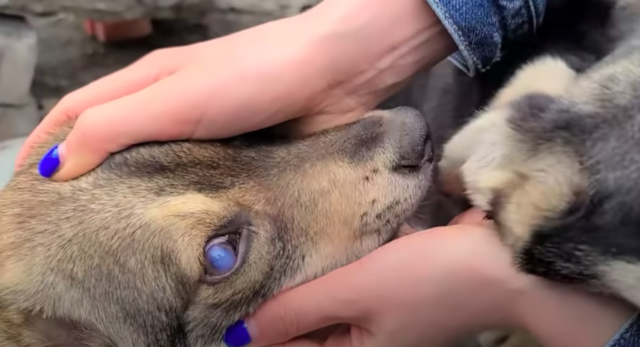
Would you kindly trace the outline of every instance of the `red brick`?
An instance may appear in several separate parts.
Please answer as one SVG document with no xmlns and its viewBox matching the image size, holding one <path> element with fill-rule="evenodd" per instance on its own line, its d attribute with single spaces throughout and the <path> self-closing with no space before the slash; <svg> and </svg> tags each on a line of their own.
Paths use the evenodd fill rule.
<svg viewBox="0 0 640 347">
<path fill-rule="evenodd" d="M 100 41 L 105 43 L 109 42 L 126 41 L 141 38 L 150 35 L 153 30 L 151 22 L 149 19 L 144 18 L 142 19 L 137 19 L 124 21 L 102 22 L 89 19 L 84 20 L 83 24 L 85 32 L 89 35 L 94 36 Z"/>
</svg>

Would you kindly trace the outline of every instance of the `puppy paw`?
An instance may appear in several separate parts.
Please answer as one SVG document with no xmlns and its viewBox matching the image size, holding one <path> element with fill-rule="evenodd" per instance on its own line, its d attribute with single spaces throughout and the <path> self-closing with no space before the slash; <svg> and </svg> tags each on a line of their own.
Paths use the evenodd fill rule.
<svg viewBox="0 0 640 347">
<path fill-rule="evenodd" d="M 439 166 L 441 188 L 447 193 L 454 195 L 464 195 L 474 207 L 484 210 L 493 217 L 504 242 L 518 252 L 525 246 L 535 229 L 568 207 L 576 194 L 584 185 L 580 164 L 571 150 L 554 141 L 546 142 L 537 138 L 538 129 L 545 128 L 549 119 L 540 117 L 559 96 L 568 89 L 575 76 L 575 72 L 559 59 L 546 57 L 524 66 L 496 96 L 487 109 L 481 112 L 445 144 Z M 524 118 L 527 126 L 513 126 Z M 535 97 L 531 94 L 544 95 Z"/>
<path fill-rule="evenodd" d="M 480 347 L 542 347 L 528 332 L 521 330 L 493 330 L 482 333 L 478 336 L 477 340 Z"/>
</svg>

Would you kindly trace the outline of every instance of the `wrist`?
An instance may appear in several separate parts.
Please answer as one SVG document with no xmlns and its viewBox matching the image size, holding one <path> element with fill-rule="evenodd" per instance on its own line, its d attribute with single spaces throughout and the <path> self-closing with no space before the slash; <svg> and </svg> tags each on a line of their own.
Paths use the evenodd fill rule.
<svg viewBox="0 0 640 347">
<path fill-rule="evenodd" d="M 309 61 L 320 70 L 325 77 L 325 86 L 329 89 L 342 88 L 351 95 L 360 94 L 372 96 L 365 106 L 372 107 L 394 92 L 415 73 L 423 68 L 430 68 L 454 52 L 456 47 L 450 36 L 435 14 L 425 0 L 325 0 L 312 9 L 298 16 L 298 20 L 306 21 L 312 43 L 310 48 L 306 53 Z"/>
<path fill-rule="evenodd" d="M 603 297 L 564 285 L 549 282 L 542 279 L 532 277 L 529 281 L 529 285 L 521 300 L 518 302 L 516 315 L 520 326 L 531 333 L 541 344 L 548 347 L 563 346 L 601 347 L 607 344 L 634 314 L 634 309 L 628 305 L 616 299 Z"/>
</svg>

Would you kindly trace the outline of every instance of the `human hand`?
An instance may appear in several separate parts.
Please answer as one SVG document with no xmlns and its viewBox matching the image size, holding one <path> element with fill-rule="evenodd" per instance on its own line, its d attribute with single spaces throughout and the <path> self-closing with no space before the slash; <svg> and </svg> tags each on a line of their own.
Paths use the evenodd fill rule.
<svg viewBox="0 0 640 347">
<path fill-rule="evenodd" d="M 482 212 L 471 210 L 452 221 L 452 226 L 431 229 L 400 238 L 382 247 L 359 261 L 332 272 L 318 279 L 285 292 L 264 304 L 246 323 L 251 339 L 240 321 L 229 330 L 224 341 L 230 346 L 238 347 L 253 339 L 252 346 L 262 346 L 280 343 L 288 347 L 326 346 L 331 347 L 372 347 L 379 346 L 412 347 L 421 345 L 440 346 L 466 335 L 493 328 L 512 326 L 518 320 L 514 303 L 527 288 L 530 277 L 517 272 L 513 266 L 510 253 L 500 242 L 495 232 L 491 229 Z M 298 336 L 336 324 L 349 324 L 332 332 L 326 340 L 318 341 Z"/>
<path fill-rule="evenodd" d="M 52 149 L 41 162 L 40 173 L 55 180 L 66 180 L 84 174 L 97 166 L 111 154 L 139 142 L 222 138 L 266 127 L 303 116 L 294 128 L 304 134 L 355 120 L 395 91 L 419 68 L 445 58 L 454 48 L 450 38 L 426 3 L 419 0 L 326 0 L 303 14 L 272 22 L 217 39 L 192 45 L 155 51 L 128 67 L 101 79 L 66 96 L 50 113 L 30 136 L 18 157 L 16 169 L 21 167 L 34 145 L 62 125 L 75 121 L 75 125 L 65 141 Z"/>
</svg>

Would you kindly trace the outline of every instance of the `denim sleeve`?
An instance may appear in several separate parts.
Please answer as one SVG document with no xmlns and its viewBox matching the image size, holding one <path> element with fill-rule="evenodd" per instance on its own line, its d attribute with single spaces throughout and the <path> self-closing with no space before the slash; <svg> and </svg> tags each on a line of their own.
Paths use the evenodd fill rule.
<svg viewBox="0 0 640 347">
<path fill-rule="evenodd" d="M 547 0 L 426 0 L 452 37 L 458 47 L 458 51 L 450 57 L 453 62 L 470 76 L 474 76 L 478 71 L 482 72 L 499 60 L 504 52 L 504 46 L 510 41 L 535 34 L 536 28 L 540 25 L 546 5 Z"/>
<path fill-rule="evenodd" d="M 635 347 L 640 346 L 640 313 L 637 313 L 629 319 L 626 323 L 618 332 L 609 342 L 605 347 Z"/>
</svg>

